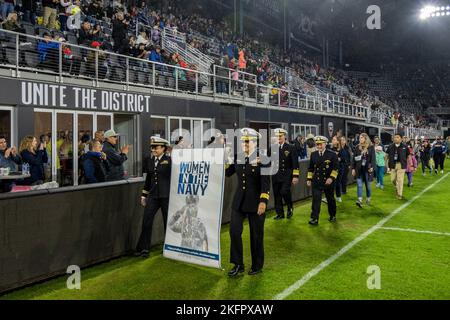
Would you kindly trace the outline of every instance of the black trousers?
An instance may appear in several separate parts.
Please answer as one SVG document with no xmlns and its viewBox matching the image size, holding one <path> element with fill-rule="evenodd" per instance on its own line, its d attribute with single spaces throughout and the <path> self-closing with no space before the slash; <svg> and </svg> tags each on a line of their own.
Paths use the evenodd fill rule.
<svg viewBox="0 0 450 320">
<path fill-rule="evenodd" d="M 264 234 L 264 230 L 265 214 L 259 216 L 256 212 L 249 213 L 233 210 L 231 215 L 230 232 L 231 243 L 230 250 L 230 262 L 234 264 L 244 265 L 243 256 L 243 246 L 242 242 L 243 222 L 246 216 L 249 221 L 252 264 L 252 269 L 257 270 L 262 269 L 264 262 L 264 246 L 263 242 Z"/>
<path fill-rule="evenodd" d="M 141 234 L 137 246 L 136 251 L 149 250 L 151 243 L 152 231 L 154 218 L 159 209 L 161 209 L 163 217 L 164 225 L 164 230 L 166 230 L 167 224 L 168 210 L 169 202 L 169 198 L 149 198 L 146 207 L 145 206 L 143 221 Z"/>
<path fill-rule="evenodd" d="M 336 197 L 340 197 L 347 192 L 347 184 L 349 168 L 345 165 L 346 166 L 340 166 L 339 168 L 338 175 L 336 179 L 336 188 L 335 186 L 336 192 Z"/>
<path fill-rule="evenodd" d="M 430 160 L 429 158 L 421 158 L 422 169 L 422 173 L 425 173 L 425 169 L 428 168 L 430 171 L 431 169 L 431 168 L 429 164 Z"/>
<path fill-rule="evenodd" d="M 284 214 L 283 204 L 283 200 L 286 205 L 287 205 L 289 211 L 293 206 L 292 201 L 291 188 L 291 184 L 292 178 L 290 178 L 283 181 L 276 181 L 272 183 L 273 191 L 274 192 L 275 210 L 277 214 L 282 215 Z"/>
<path fill-rule="evenodd" d="M 435 170 L 444 170 L 444 168 L 445 154 L 435 154 L 433 157 L 433 158 L 435 165 Z"/>
<path fill-rule="evenodd" d="M 324 192 L 327 200 L 328 206 L 328 212 L 331 217 L 336 216 L 336 201 L 334 197 L 334 186 L 332 185 L 328 187 L 323 189 L 318 187 L 312 187 L 312 208 L 311 219 L 319 219 L 320 210 L 321 208 L 322 196 L 322 192 Z"/>
</svg>

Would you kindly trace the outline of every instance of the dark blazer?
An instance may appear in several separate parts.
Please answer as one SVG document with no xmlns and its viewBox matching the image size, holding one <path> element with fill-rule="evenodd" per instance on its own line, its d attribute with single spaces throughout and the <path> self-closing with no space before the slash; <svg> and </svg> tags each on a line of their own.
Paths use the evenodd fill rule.
<svg viewBox="0 0 450 320">
<path fill-rule="evenodd" d="M 358 145 L 355 150 L 353 157 L 352 170 L 353 168 L 356 172 L 356 177 L 360 176 L 362 172 L 362 164 L 365 159 L 366 163 L 366 168 L 367 170 L 374 169 L 376 166 L 376 158 L 375 149 L 373 145 L 368 148 L 368 152 L 364 154 L 363 155 Z M 373 172 L 368 172 L 369 174 L 369 179 L 373 177 L 373 173 L 375 172 L 371 171 Z"/>
<path fill-rule="evenodd" d="M 272 177 L 272 183 L 291 181 L 294 176 L 298 178 L 299 174 L 299 165 L 297 152 L 294 146 L 286 142 L 280 150 L 279 144 L 272 145 L 272 159 L 276 154 L 278 148 L 278 158 L 274 164 L 273 169 L 278 169 L 276 173 Z"/>
<path fill-rule="evenodd" d="M 26 185 L 30 185 L 38 181 L 44 181 L 45 179 L 44 168 L 44 164 L 48 162 L 48 156 L 45 148 L 42 150 L 37 150 L 35 154 L 34 154 L 27 150 L 23 150 L 21 153 L 21 156 L 24 163 L 28 163 L 30 166 L 30 173 L 31 177 L 24 179 L 23 184 Z"/>
<path fill-rule="evenodd" d="M 312 182 L 312 187 L 321 189 L 328 188 L 334 188 L 334 182 L 337 178 L 339 165 L 338 158 L 335 152 L 330 150 L 326 149 L 322 157 L 320 157 L 319 151 L 316 151 L 311 154 L 308 170 L 307 179 Z M 327 186 L 325 183 L 328 178 L 330 178 L 333 180 L 333 184 Z"/>
<path fill-rule="evenodd" d="M 147 168 L 147 174 L 144 187 L 142 191 L 142 196 L 152 198 L 169 198 L 170 192 L 171 168 L 172 166 L 171 157 L 164 154 L 161 158 L 156 167 L 155 166 L 155 157 L 151 157 L 148 161 Z"/>
<path fill-rule="evenodd" d="M 401 162 L 401 165 L 402 169 L 406 169 L 407 165 L 408 148 L 402 143 L 401 143 L 397 149 L 394 142 L 388 148 L 386 153 L 388 154 L 388 167 L 391 169 L 395 169 L 396 162 Z M 398 157 L 397 161 L 395 161 L 395 155 L 397 153 Z"/>
<path fill-rule="evenodd" d="M 270 189 L 270 175 L 261 175 L 261 169 L 266 167 L 268 171 L 271 164 L 267 164 L 267 158 L 264 158 L 256 151 L 246 159 L 245 155 L 241 154 L 236 156 L 233 163 L 226 165 L 226 176 L 229 177 L 236 173 L 238 180 L 238 187 L 235 193 L 232 206 L 233 210 L 249 213 L 257 213 L 259 204 L 262 202 L 267 203 L 269 199 Z M 256 158 L 259 156 L 261 161 L 258 163 Z"/>
<path fill-rule="evenodd" d="M 115 146 L 108 142 L 104 142 L 103 147 L 103 151 L 107 156 L 107 165 L 108 169 L 107 176 L 107 181 L 113 181 L 120 180 L 124 179 L 124 172 L 123 163 L 128 159 L 126 155 L 116 150 Z"/>
</svg>

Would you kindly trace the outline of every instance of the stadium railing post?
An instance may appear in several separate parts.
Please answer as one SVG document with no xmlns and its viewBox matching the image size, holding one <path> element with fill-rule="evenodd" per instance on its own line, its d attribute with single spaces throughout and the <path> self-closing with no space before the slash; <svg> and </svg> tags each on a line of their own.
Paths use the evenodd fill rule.
<svg viewBox="0 0 450 320">
<path fill-rule="evenodd" d="M 98 75 L 99 71 L 98 60 L 98 50 L 95 50 L 95 77 L 96 85 L 97 87 L 99 82 Z"/>
<path fill-rule="evenodd" d="M 16 50 L 16 77 L 19 77 L 19 36 L 17 33 L 15 38 Z"/>
<path fill-rule="evenodd" d="M 62 77 L 62 73 L 63 55 L 63 51 L 62 46 L 61 44 L 58 48 L 58 60 L 59 78 L 59 82 L 61 83 L 63 82 Z"/>
</svg>

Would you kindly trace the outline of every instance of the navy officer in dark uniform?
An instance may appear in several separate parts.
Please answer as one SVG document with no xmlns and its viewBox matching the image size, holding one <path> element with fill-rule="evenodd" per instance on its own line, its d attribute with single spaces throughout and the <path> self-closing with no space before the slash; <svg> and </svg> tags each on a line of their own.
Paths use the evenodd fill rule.
<svg viewBox="0 0 450 320">
<path fill-rule="evenodd" d="M 295 147 L 287 142 L 286 139 L 287 131 L 281 128 L 274 129 L 275 136 L 278 140 L 278 143 L 272 146 L 272 156 L 276 157 L 278 151 L 278 159 L 276 163 L 273 167 L 276 172 L 272 177 L 272 184 L 274 196 L 276 213 L 275 220 L 284 219 L 283 199 L 287 207 L 287 218 L 290 219 L 293 214 L 293 208 L 291 190 L 291 184 L 294 185 L 298 184 L 299 168 L 298 156 Z"/>
<path fill-rule="evenodd" d="M 327 137 L 317 136 L 314 139 L 316 144 L 317 150 L 311 154 L 307 177 L 307 186 L 312 188 L 312 210 L 311 217 L 309 224 L 314 225 L 318 225 L 318 221 L 319 217 L 322 199 L 322 192 L 325 193 L 328 207 L 329 219 L 330 223 L 336 221 L 336 201 L 334 197 L 334 184 L 338 174 L 338 157 L 335 152 L 326 149 L 326 145 L 328 141 Z"/>
<path fill-rule="evenodd" d="M 230 236 L 231 240 L 230 253 L 230 262 L 235 265 L 229 273 L 231 277 L 238 275 L 244 271 L 242 235 L 243 229 L 243 221 L 247 217 L 249 221 L 251 247 L 252 265 L 248 274 L 253 275 L 258 274 L 262 270 L 264 262 L 264 247 L 263 243 L 264 233 L 264 226 L 266 206 L 269 199 L 270 185 L 270 165 L 262 159 L 257 148 L 258 139 L 262 137 L 258 132 L 250 128 L 244 128 L 240 130 L 241 138 L 241 143 L 242 151 L 235 155 L 233 163 L 226 165 L 226 176 L 231 176 L 236 173 L 238 181 L 238 188 L 235 193 L 232 205 L 232 211 L 230 227 Z"/>
<path fill-rule="evenodd" d="M 148 160 L 147 169 L 147 174 L 144 188 L 141 197 L 141 205 L 145 207 L 141 234 L 136 249 L 135 256 L 148 257 L 150 248 L 153 224 L 154 218 L 158 210 L 161 209 L 164 223 L 164 229 L 166 229 L 167 223 L 170 190 L 171 168 L 171 160 L 170 156 L 166 155 L 166 150 L 169 145 L 168 141 L 154 135 L 151 139 L 151 145 L 152 157 Z"/>
</svg>

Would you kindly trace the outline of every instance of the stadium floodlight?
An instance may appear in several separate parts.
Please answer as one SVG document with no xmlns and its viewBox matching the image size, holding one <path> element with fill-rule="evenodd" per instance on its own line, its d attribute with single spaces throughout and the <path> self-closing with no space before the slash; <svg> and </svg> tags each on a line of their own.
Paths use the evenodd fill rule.
<svg viewBox="0 0 450 320">
<path fill-rule="evenodd" d="M 435 11 L 436 13 L 436 8 L 432 6 L 426 6 L 421 9 L 420 18 L 422 20 L 426 19 L 430 17 L 434 17 Z"/>
<path fill-rule="evenodd" d="M 424 6 L 420 11 L 420 13 L 419 17 L 421 20 L 425 20 L 431 17 L 436 17 L 449 16 L 450 14 L 450 6 L 435 6 L 437 7 L 431 6 Z"/>
</svg>

